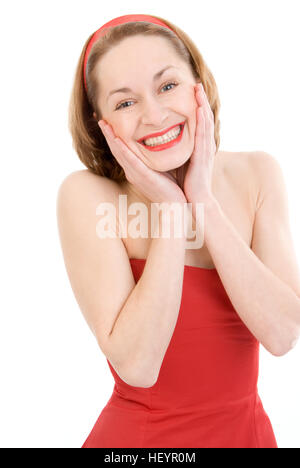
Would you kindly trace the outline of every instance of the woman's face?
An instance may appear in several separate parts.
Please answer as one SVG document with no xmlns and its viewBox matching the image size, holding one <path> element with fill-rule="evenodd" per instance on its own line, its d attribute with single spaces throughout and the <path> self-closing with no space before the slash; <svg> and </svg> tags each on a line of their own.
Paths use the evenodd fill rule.
<svg viewBox="0 0 300 468">
<path fill-rule="evenodd" d="M 97 65 L 96 72 L 99 77 L 100 93 L 98 104 L 103 119 L 111 125 L 114 131 L 145 164 L 154 170 L 166 172 L 182 166 L 191 156 L 194 146 L 194 138 L 196 122 L 196 101 L 194 89 L 196 81 L 189 66 L 178 56 L 167 40 L 161 37 L 147 37 L 140 35 L 124 39 L 118 46 L 111 49 L 101 60 Z M 138 141 L 151 134 L 161 132 L 184 122 L 181 138 L 175 145 L 155 151 Z M 155 74 L 170 66 L 161 74 L 155 78 Z M 129 88 L 123 91 L 113 92 L 121 88 Z"/>
</svg>

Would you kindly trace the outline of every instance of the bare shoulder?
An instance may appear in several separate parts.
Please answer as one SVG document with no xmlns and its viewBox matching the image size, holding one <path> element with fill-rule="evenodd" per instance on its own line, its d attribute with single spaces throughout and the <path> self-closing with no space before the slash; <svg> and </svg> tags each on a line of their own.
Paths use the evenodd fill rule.
<svg viewBox="0 0 300 468">
<path fill-rule="evenodd" d="M 248 152 L 220 151 L 216 157 L 216 168 L 217 180 L 222 188 L 231 192 L 233 192 L 237 195 L 242 195 L 242 193 L 248 192 L 249 189 L 253 190 L 253 184 L 254 172 L 252 159 L 254 153 Z"/>
<path fill-rule="evenodd" d="M 270 179 L 270 174 L 281 173 L 282 171 L 280 164 L 276 158 L 272 155 L 266 152 L 262 151 L 256 151 L 251 153 L 250 152 L 249 162 L 251 169 L 254 173 L 260 180 L 265 179 Z"/>
<path fill-rule="evenodd" d="M 253 153 L 249 152 L 220 151 L 218 155 L 223 175 L 234 178 L 237 176 L 241 177 L 239 176 L 249 175 L 248 172 L 251 171 L 251 166 L 250 161 Z"/>
<path fill-rule="evenodd" d="M 228 209 L 228 213 L 240 213 L 240 208 L 246 213 L 250 223 L 249 225 L 253 224 L 255 217 L 258 196 L 260 188 L 260 179 L 257 174 L 257 166 L 261 152 L 255 151 L 222 151 L 216 156 L 219 158 L 217 174 L 218 174 L 216 188 L 217 186 L 216 194 L 223 207 Z"/>
<path fill-rule="evenodd" d="M 118 231 L 119 227 L 118 202 L 119 186 L 115 181 L 93 173 L 87 169 L 72 172 L 63 179 L 58 189 L 56 204 L 56 208 L 59 224 L 62 225 L 68 220 L 76 214 L 79 222 L 86 226 L 95 221 L 95 216 L 98 212 L 99 208 L 103 203 L 107 204 L 115 210 L 110 212 L 116 217 L 113 225 Z"/>
<path fill-rule="evenodd" d="M 117 184 L 113 181 L 107 178 L 93 173 L 87 169 L 72 172 L 63 179 L 59 186 L 58 192 L 58 196 L 67 191 L 70 192 L 74 191 L 79 192 L 84 196 L 88 196 L 99 195 L 100 192 L 102 196 L 110 198 L 116 194 L 117 190 Z"/>
<path fill-rule="evenodd" d="M 275 157 L 268 153 L 263 151 L 252 151 L 250 152 L 222 152 L 222 164 L 223 174 L 242 194 L 242 189 L 251 202 L 252 207 L 256 210 L 258 201 L 261 194 L 276 178 L 282 178 L 282 170 L 279 163 Z"/>
</svg>

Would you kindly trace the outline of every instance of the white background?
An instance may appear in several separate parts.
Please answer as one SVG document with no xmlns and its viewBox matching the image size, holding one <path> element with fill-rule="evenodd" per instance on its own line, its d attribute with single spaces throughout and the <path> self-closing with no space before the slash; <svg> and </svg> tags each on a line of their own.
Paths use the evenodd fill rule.
<svg viewBox="0 0 300 468">
<path fill-rule="evenodd" d="M 0 21 L 1 47 L 1 209 L 2 225 L 1 254 L 0 395 L 0 447 L 81 447 L 113 389 L 113 380 L 105 359 L 87 325 L 73 295 L 65 269 L 56 225 L 56 195 L 60 183 L 69 173 L 84 168 L 73 149 L 67 126 L 67 109 L 76 65 L 86 38 L 104 23 L 117 16 L 133 13 L 154 14 L 168 19 L 186 31 L 197 45 L 216 80 L 221 100 L 221 151 L 266 151 L 278 160 L 284 172 L 289 197 L 291 225 L 297 257 L 300 250 L 300 224 L 298 215 L 300 154 L 299 147 L 299 114 L 300 92 L 298 0 L 206 1 L 167 2 L 157 1 L 50 1 L 15 1 L 5 2 L 1 7 Z M 299 359 L 300 349 L 300 344 L 284 357 L 274 357 L 260 346 L 259 394 L 272 423 L 279 447 L 300 447 Z"/>
</svg>

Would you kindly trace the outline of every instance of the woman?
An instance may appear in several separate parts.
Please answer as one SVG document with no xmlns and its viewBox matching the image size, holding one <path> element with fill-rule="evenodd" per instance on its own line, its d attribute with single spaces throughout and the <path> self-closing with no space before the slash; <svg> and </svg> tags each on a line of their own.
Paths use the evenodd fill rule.
<svg viewBox="0 0 300 468">
<path fill-rule="evenodd" d="M 143 447 L 276 448 L 277 444 L 271 423 L 264 409 L 257 390 L 259 343 L 275 356 L 282 356 L 295 345 L 299 335 L 300 309 L 300 277 L 289 228 L 287 199 L 281 169 L 273 157 L 263 152 L 219 152 L 219 99 L 215 81 L 197 48 L 182 30 L 164 19 L 146 15 L 126 15 L 105 23 L 85 44 L 78 64 L 70 105 L 70 128 L 75 149 L 87 169 L 70 174 L 61 184 L 57 201 L 58 224 L 65 263 L 74 293 L 84 316 L 106 358 L 115 381 L 114 391 L 82 447 Z M 182 207 L 190 202 L 194 228 L 203 227 L 197 216 L 196 204 L 203 206 L 205 220 L 204 241 L 200 248 L 187 248 L 186 235 L 165 238 L 152 236 L 137 237 L 124 230 L 124 221 L 132 220 L 133 209 L 125 220 L 120 213 L 120 197 L 125 195 L 129 207 L 143 206 L 148 217 L 155 202 Z M 100 205 L 115 207 L 113 236 L 98 235 L 97 224 Z M 149 227 L 162 228 L 167 224 L 163 216 L 151 218 Z M 168 208 L 168 227 L 177 225 L 172 210 Z"/>
</svg>

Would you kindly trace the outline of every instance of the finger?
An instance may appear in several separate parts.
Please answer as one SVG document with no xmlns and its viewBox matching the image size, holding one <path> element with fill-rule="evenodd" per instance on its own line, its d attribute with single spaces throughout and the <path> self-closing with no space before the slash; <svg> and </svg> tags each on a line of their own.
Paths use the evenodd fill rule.
<svg viewBox="0 0 300 468">
<path fill-rule="evenodd" d="M 207 105 L 207 101 L 205 97 L 205 93 L 204 93 L 202 84 L 198 85 L 197 84 L 197 89 L 196 93 L 197 99 L 199 106 L 203 109 L 203 113 L 205 121 L 209 120 L 210 118 L 208 111 Z"/>
<path fill-rule="evenodd" d="M 204 106 L 202 108 L 203 121 L 203 125 L 204 131 L 203 140 L 202 151 L 203 157 L 207 157 L 207 150 L 209 147 L 209 138 L 210 134 L 209 129 L 209 121 L 207 115 L 207 113 Z"/>
<path fill-rule="evenodd" d="M 203 106 L 204 104 L 202 95 L 201 90 L 201 84 L 198 83 L 195 88 L 195 94 L 198 107 L 199 106 Z"/>
<path fill-rule="evenodd" d="M 205 135 L 205 123 L 203 107 L 201 106 L 202 107 L 197 107 L 196 112 L 196 121 L 195 140 L 198 145 L 204 137 Z"/>
<path fill-rule="evenodd" d="M 206 144 L 205 145 L 208 150 L 209 148 L 210 154 L 215 151 L 214 150 L 214 118 L 205 93 L 203 90 L 203 86 L 201 85 L 198 87 L 200 88 L 198 93 L 199 99 L 198 99 L 202 104 L 201 109 L 202 107 L 203 112 L 204 122 L 205 136 L 204 136 Z"/>
<path fill-rule="evenodd" d="M 113 130 L 110 125 L 106 125 L 106 134 L 110 144 L 113 154 L 118 156 L 118 158 L 122 164 L 121 164 L 127 174 L 131 176 L 134 172 L 136 181 L 139 179 L 144 180 L 145 177 L 149 179 L 153 174 L 153 170 L 146 166 L 143 162 L 126 144 L 120 137 L 116 136 Z"/>
<path fill-rule="evenodd" d="M 214 136 L 214 126 L 211 120 L 209 122 L 208 120 L 207 137 L 207 147 L 209 151 L 208 153 L 208 157 L 210 157 L 214 155 L 214 147 L 215 143 Z"/>
<path fill-rule="evenodd" d="M 207 98 L 206 94 L 204 90 L 203 85 L 201 85 L 200 93 L 202 105 L 204 110 L 204 114 L 206 119 L 210 119 L 211 118 L 210 111 L 211 111 Z"/>
<path fill-rule="evenodd" d="M 131 156 L 129 148 L 124 144 L 120 138 L 116 136 L 112 128 L 109 124 L 105 124 L 107 125 L 103 125 L 103 132 L 107 140 L 110 147 L 114 148 L 118 154 L 118 155 L 123 156 L 127 156 L 130 158 Z"/>
<path fill-rule="evenodd" d="M 205 98 L 205 105 L 203 106 L 205 117 L 205 126 L 207 141 L 207 148 L 210 148 L 212 153 L 215 144 L 214 133 L 215 126 L 214 121 L 214 114 L 213 114 L 209 104 L 206 95 Z"/>
<path fill-rule="evenodd" d="M 194 149 L 192 153 L 191 159 L 191 163 L 194 164 L 196 163 L 198 158 L 202 158 L 205 153 L 205 148 L 206 144 L 205 139 L 206 139 L 205 126 L 205 119 L 204 114 L 203 107 L 197 107 L 196 112 L 196 125 L 195 136 Z"/>
<path fill-rule="evenodd" d="M 102 126 L 101 130 L 111 151 L 115 157 L 117 160 L 119 156 L 117 149 L 118 150 L 115 139 L 112 135 L 112 132 L 106 127 L 108 126 Z"/>
<path fill-rule="evenodd" d="M 204 154 L 209 158 L 214 154 L 215 154 L 215 150 L 214 125 L 214 121 L 210 118 L 207 115 L 207 113 L 204 109 L 204 114 L 205 114 L 204 118 L 205 122 L 204 126 L 205 128 L 205 143 L 206 151 L 208 151 Z"/>
<path fill-rule="evenodd" d="M 200 100 L 201 104 L 202 105 L 208 118 L 214 121 L 214 115 L 211 108 L 206 94 L 204 90 L 204 88 L 202 84 L 199 85 L 198 99 Z"/>
<path fill-rule="evenodd" d="M 214 123 L 214 114 L 211 108 L 206 94 L 203 89 L 205 106 L 207 110 L 207 112 L 209 119 L 213 121 Z"/>
<path fill-rule="evenodd" d="M 125 159 L 126 165 L 128 168 L 133 169 L 141 173 L 141 175 L 147 171 L 147 169 L 150 170 L 143 162 L 126 144 L 123 140 L 118 137 L 114 137 L 114 143 L 118 149 L 123 155 Z"/>
<path fill-rule="evenodd" d="M 99 128 L 101 128 L 104 136 L 110 149 L 113 156 L 117 161 L 122 168 L 124 169 L 125 173 L 127 173 L 129 168 L 129 165 L 123 152 L 122 149 L 118 143 L 118 139 L 114 137 L 114 133 L 113 132 L 109 127 L 108 125 L 103 125 Z"/>
<path fill-rule="evenodd" d="M 216 146 L 215 142 L 214 131 L 215 130 L 214 121 L 207 117 L 207 114 L 205 117 L 205 135 L 207 154 L 206 154 L 208 158 L 215 154 L 216 150 Z"/>
<path fill-rule="evenodd" d="M 120 153 L 120 148 L 117 141 L 117 137 L 116 137 L 112 128 L 108 124 L 104 124 L 102 120 L 102 124 L 99 123 L 99 125 L 102 131 L 111 150 L 113 149 Z M 120 154 L 116 155 L 119 156 L 119 155 Z"/>
</svg>

